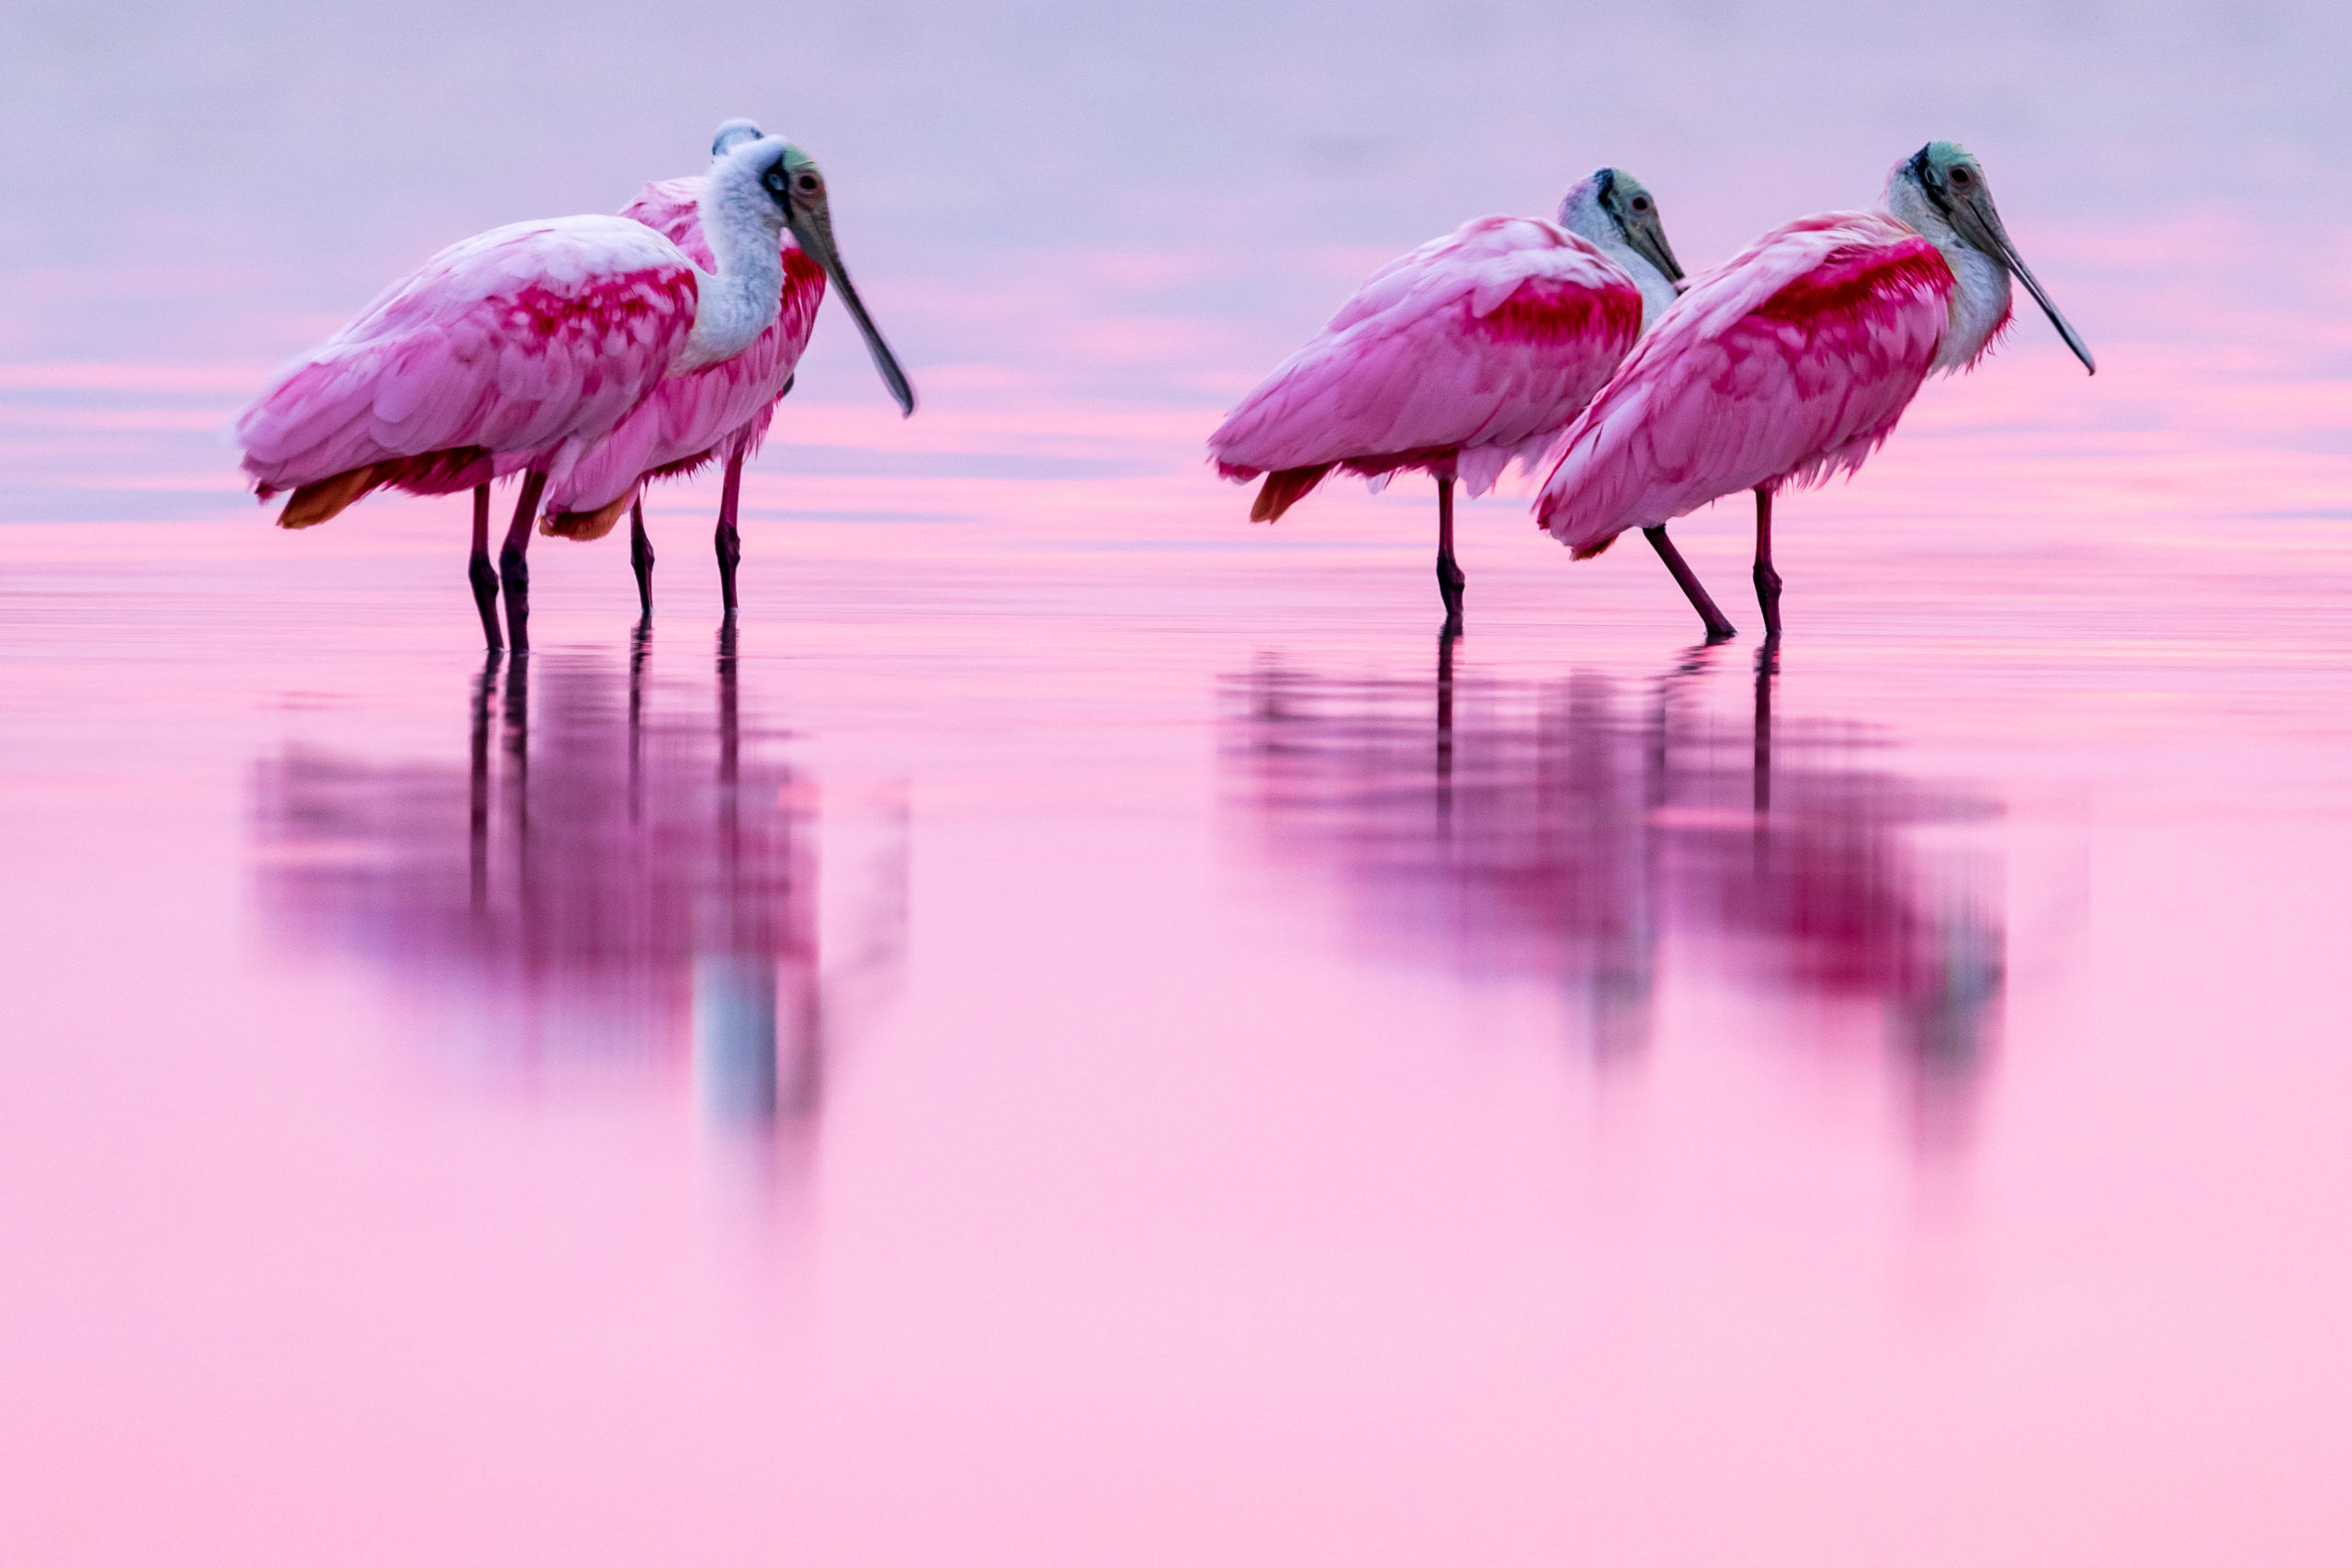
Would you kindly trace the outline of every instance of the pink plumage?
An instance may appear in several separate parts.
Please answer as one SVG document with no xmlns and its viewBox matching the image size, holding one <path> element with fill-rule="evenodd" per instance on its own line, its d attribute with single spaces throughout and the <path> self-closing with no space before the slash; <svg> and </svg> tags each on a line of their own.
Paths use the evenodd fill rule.
<svg viewBox="0 0 2352 1568">
<path fill-rule="evenodd" d="M 675 244 L 644 225 L 616 217 L 588 216 L 514 224 L 452 244 L 391 288 L 327 343 L 281 371 L 233 426 L 246 469 L 263 498 L 294 489 L 279 523 L 297 527 L 322 521 L 382 484 L 428 495 L 462 491 L 526 468 L 560 481 L 653 389 L 687 338 L 696 316 L 697 283 L 694 266 Z"/>
<path fill-rule="evenodd" d="M 1267 474 L 1252 519 L 1272 521 L 1337 466 L 1382 482 L 1394 472 L 1420 468 L 1464 480 L 1474 496 L 1489 489 L 1513 457 L 1533 462 L 1603 383 L 1641 332 L 1643 299 L 1627 273 L 1588 241 L 1538 219 L 1481 218 L 1386 265 L 1366 281 L 1314 339 L 1278 367 L 1229 413 L 1208 443 L 1222 477 L 1243 482 Z"/>
<path fill-rule="evenodd" d="M 778 317 L 751 345 L 730 359 L 663 379 L 563 481 L 550 483 L 546 507 L 548 531 L 591 537 L 608 529 L 645 479 L 691 472 L 716 459 L 755 453 L 808 342 L 827 286 L 823 269 L 786 234 L 780 244 L 784 273 Z M 704 178 L 691 176 L 650 183 L 620 214 L 663 235 L 706 271 L 717 269 L 698 213 Z"/>
<path fill-rule="evenodd" d="M 1582 557 L 1597 553 L 1626 528 L 1659 525 L 1727 493 L 1815 483 L 1856 468 L 1885 439 L 1935 364 L 1950 326 L 1954 275 L 1935 244 L 1884 212 L 1853 210 L 1807 217 L 1770 232 L 1730 261 L 1696 279 L 1571 427 L 1537 501 L 1538 522 Z"/>
</svg>

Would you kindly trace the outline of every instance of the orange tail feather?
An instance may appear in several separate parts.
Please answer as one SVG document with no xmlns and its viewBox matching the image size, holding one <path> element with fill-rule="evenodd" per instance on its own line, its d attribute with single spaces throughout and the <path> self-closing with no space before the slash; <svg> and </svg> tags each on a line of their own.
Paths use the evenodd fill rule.
<svg viewBox="0 0 2352 1568">
<path fill-rule="evenodd" d="M 578 541 L 594 540 L 609 534 L 638 495 L 633 487 L 628 493 L 594 512 L 573 512 L 544 514 L 539 523 L 539 530 L 543 535 L 566 537 Z"/>
<path fill-rule="evenodd" d="M 291 529 L 307 527 L 327 521 L 391 476 L 379 471 L 393 466 L 378 464 L 353 469 L 294 490 L 277 518 L 277 526 Z"/>
<path fill-rule="evenodd" d="M 1251 522 L 1272 522 L 1316 487 L 1335 465 L 1327 464 L 1268 472 L 1250 514 Z"/>
</svg>

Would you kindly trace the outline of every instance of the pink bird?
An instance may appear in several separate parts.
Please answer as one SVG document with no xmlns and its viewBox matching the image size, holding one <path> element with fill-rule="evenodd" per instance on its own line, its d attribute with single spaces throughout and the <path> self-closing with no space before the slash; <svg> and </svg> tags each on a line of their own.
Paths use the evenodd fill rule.
<svg viewBox="0 0 2352 1568">
<path fill-rule="evenodd" d="M 800 176 L 814 171 L 804 152 L 776 138 L 739 146 L 707 180 L 701 199 L 718 268 L 709 273 L 659 232 L 623 217 L 586 216 L 513 224 L 453 244 L 383 293 L 355 322 L 280 372 L 233 427 L 260 498 L 293 491 L 277 521 L 286 528 L 318 525 L 382 485 L 426 495 L 474 491 L 471 582 L 489 646 L 501 647 L 496 608 L 503 582 L 512 644 L 526 649 L 527 585 L 525 553 L 542 490 L 568 484 L 577 468 L 666 377 L 728 360 L 753 344 L 776 318 L 783 282 L 778 234 L 811 219 Z M 490 481 L 517 470 L 526 477 L 496 572 L 487 547 Z"/>
<path fill-rule="evenodd" d="M 1954 141 L 1932 141 L 1890 174 L 1883 210 L 1826 213 L 1799 220 L 1766 234 L 1727 263 L 1695 280 L 1571 428 L 1536 502 L 1537 521 L 1582 558 L 1600 553 L 1625 528 L 1642 527 L 1706 624 L 1710 642 L 1735 630 L 1666 538 L 1665 524 L 1728 493 L 1753 489 L 1758 502 L 1755 581 L 1769 639 L 1779 637 L 1781 578 L 1770 562 L 1771 497 L 1784 485 L 1811 485 L 1855 469 L 1885 440 L 1928 375 L 1972 367 L 2009 321 L 2012 275 L 2026 285 L 2070 349 L 2095 373 L 2091 353 L 2020 259 L 1999 218 L 1979 164 Z"/>
<path fill-rule="evenodd" d="M 1397 471 L 1429 471 L 1440 494 L 1437 572 L 1449 627 L 1459 628 L 1464 579 L 1453 551 L 1453 486 L 1459 477 L 1474 497 L 1489 490 L 1514 457 L 1532 467 L 1609 377 L 1682 276 L 1648 191 L 1623 171 L 1605 168 L 1567 192 L 1557 225 L 1528 218 L 1483 217 L 1385 265 L 1353 294 L 1319 334 L 1284 362 L 1228 414 L 1208 443 L 1221 477 L 1242 482 L 1265 476 L 1250 518 L 1272 522 L 1337 467 L 1366 477 L 1377 491 Z"/>
<path fill-rule="evenodd" d="M 716 458 L 725 465 L 716 542 L 725 613 L 731 617 L 737 607 L 735 571 L 741 550 L 736 513 L 743 463 L 763 440 L 777 401 L 789 390 L 831 276 L 835 280 L 883 378 L 906 415 L 913 412 L 913 390 L 851 285 L 834 247 L 821 175 L 810 164 L 796 173 L 795 198 L 808 214 L 782 238 L 782 295 L 776 319 L 750 346 L 730 359 L 671 375 L 547 496 L 543 531 L 577 538 L 595 538 L 609 531 L 624 505 L 631 513 L 631 557 L 645 621 L 651 621 L 650 584 L 653 552 L 644 525 L 640 496 L 645 480 L 693 473 Z M 621 213 L 662 233 L 700 266 L 713 264 L 701 217 L 703 176 L 652 182 Z M 713 144 L 714 164 L 723 163 L 736 146 L 763 135 L 753 121 L 737 118 L 721 125 Z"/>
</svg>

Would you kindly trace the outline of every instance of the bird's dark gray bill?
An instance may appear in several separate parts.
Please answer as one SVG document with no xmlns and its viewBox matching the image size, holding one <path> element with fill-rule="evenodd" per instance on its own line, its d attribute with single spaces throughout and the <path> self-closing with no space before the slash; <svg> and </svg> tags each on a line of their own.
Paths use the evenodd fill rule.
<svg viewBox="0 0 2352 1568">
<path fill-rule="evenodd" d="M 2096 365 L 2090 350 L 2022 260 L 1986 197 L 1956 204 L 1954 217 L 1963 219 L 1963 230 L 1973 229 L 1976 232 L 1964 235 L 1984 249 L 1989 249 L 2029 290 L 2071 351 L 2075 353 L 2089 373 L 2096 375 Z"/>
<path fill-rule="evenodd" d="M 830 220 L 821 209 L 813 213 L 794 212 L 790 220 L 794 239 L 820 265 L 860 329 L 876 368 L 905 417 L 914 412 L 915 397 L 911 385 L 862 302 L 841 261 L 831 233 Z"/>
<path fill-rule="evenodd" d="M 831 269 L 835 285 L 861 331 L 876 368 L 904 416 L 910 416 L 915 408 L 915 394 L 909 380 L 862 302 L 856 291 L 836 257 Z"/>
</svg>

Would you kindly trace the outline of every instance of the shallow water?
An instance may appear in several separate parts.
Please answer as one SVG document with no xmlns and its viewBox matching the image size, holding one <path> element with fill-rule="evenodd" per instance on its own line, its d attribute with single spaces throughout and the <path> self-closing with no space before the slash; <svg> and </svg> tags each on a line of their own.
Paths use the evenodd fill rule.
<svg viewBox="0 0 2352 1568">
<path fill-rule="evenodd" d="M 748 55 L 718 87 L 523 103 L 401 44 L 337 103 L 253 79 L 239 37 L 271 37 L 285 83 L 359 36 L 299 17 L 215 35 L 159 15 L 123 57 L 62 10 L 3 51 L 11 172 L 70 219 L 5 238 L 0 338 L 0 1556 L 33 1562 L 2339 1562 L 2352 1319 L 2352 445 L 2340 101 L 2309 64 L 2352 41 L 2320 8 L 2007 17 L 1927 58 L 1828 7 L 1674 13 L 1591 96 L 1555 96 L 1540 52 L 1462 41 L 1528 17 L 1391 8 L 1359 39 L 1280 8 L 1182 25 L 917 8 L 865 25 L 808 22 L 775 84 Z M 1790 212 L 1861 198 L 1930 116 L 1984 154 L 2018 242 L 2102 357 L 2088 381 L 2035 317 L 1971 378 L 1933 385 L 1857 482 L 1783 502 L 1788 639 L 1694 649 L 1690 612 L 1637 545 L 1573 566 L 1506 496 L 1465 508 L 1468 635 L 1439 637 L 1423 489 L 1321 493 L 1271 530 L 1199 464 L 1202 434 L 1369 265 L 1476 210 L 1534 207 L 1604 155 L 1638 170 L 1695 264 Z M 267 529 L 212 434 L 263 374 L 439 242 L 526 212 L 616 205 L 638 180 L 691 166 L 704 123 L 786 92 L 832 176 L 843 249 L 926 401 L 901 425 L 832 312 L 747 487 L 742 623 L 718 626 L 707 480 L 656 495 L 658 620 L 642 635 L 621 545 L 534 547 L 532 655 L 485 662 L 462 580 L 462 502 L 379 502 L 299 536 Z M 205 165 L 120 203 L 115 140 L 55 173 L 76 79 L 141 137 L 172 115 Z M 1854 72 L 1912 74 L 1882 106 L 1796 94 L 1766 139 L 1735 89 L 1837 35 Z M 1734 619 L 1752 627 L 1740 508 L 1677 529 Z M 1444 92 L 1427 103 L 1374 46 L 1385 28 Z"/>
</svg>

